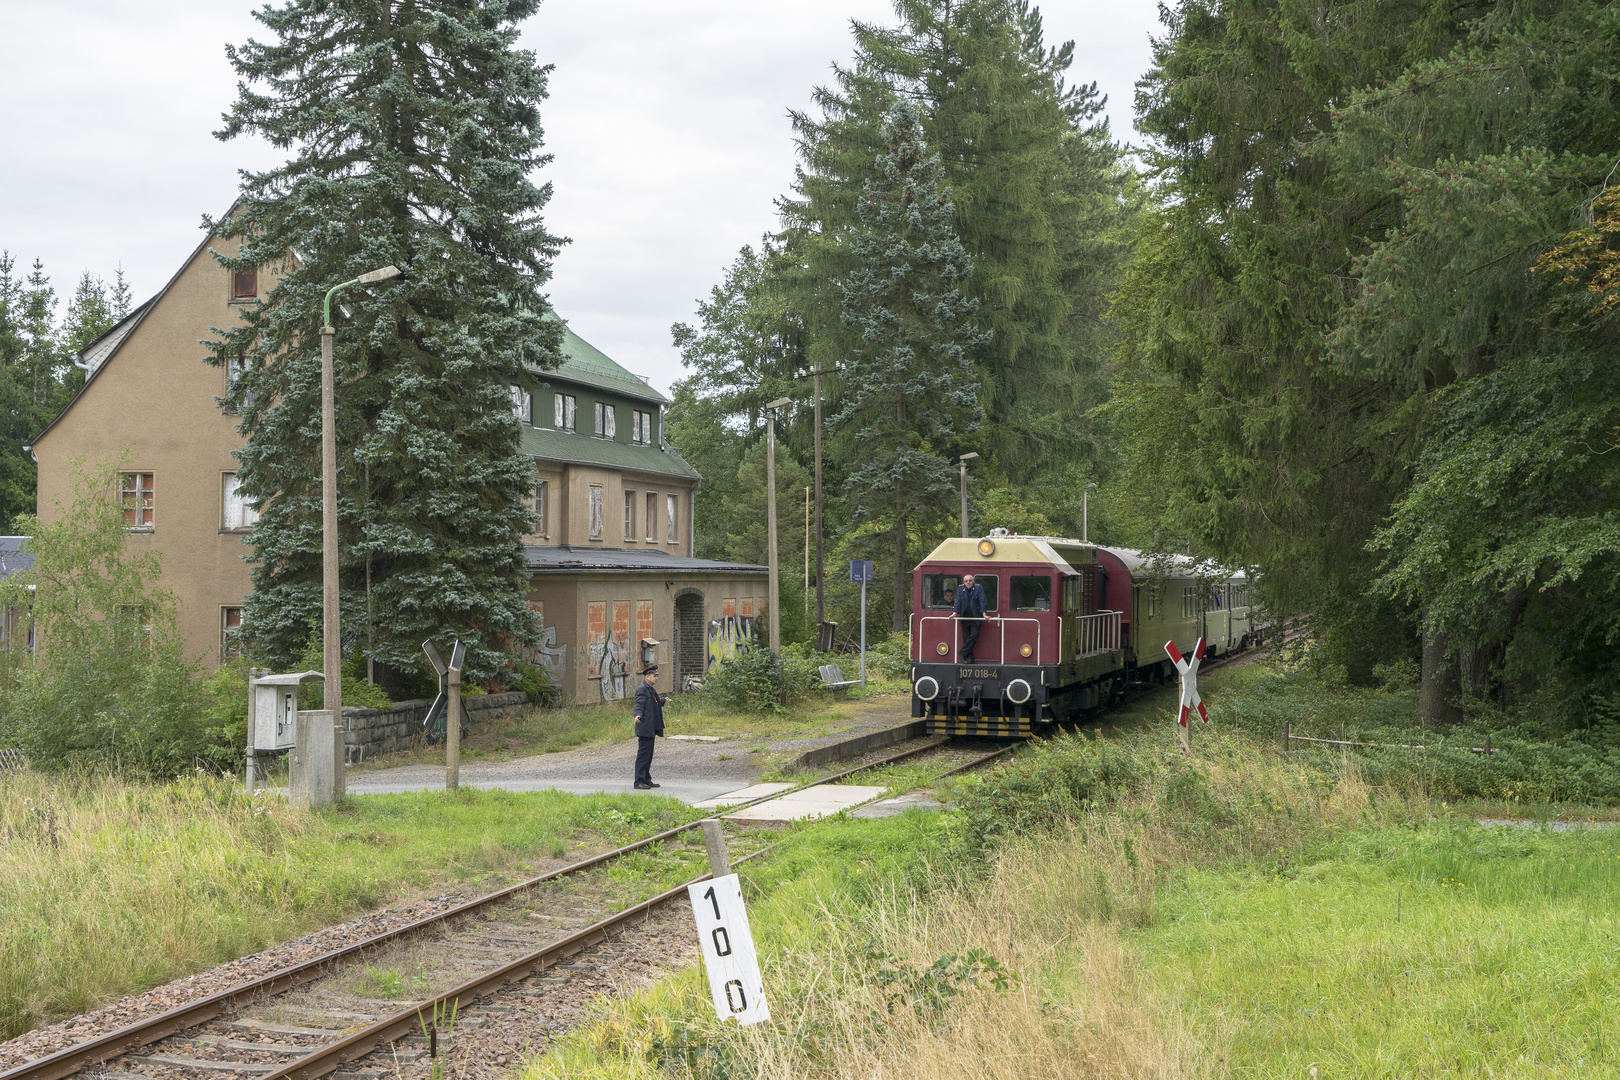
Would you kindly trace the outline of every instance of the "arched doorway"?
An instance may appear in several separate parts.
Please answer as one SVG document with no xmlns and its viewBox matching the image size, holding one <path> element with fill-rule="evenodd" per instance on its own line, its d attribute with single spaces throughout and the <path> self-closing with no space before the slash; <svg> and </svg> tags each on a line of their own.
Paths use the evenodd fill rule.
<svg viewBox="0 0 1620 1080">
<path fill-rule="evenodd" d="M 685 681 L 688 677 L 703 678 L 706 666 L 707 638 L 703 592 L 694 588 L 684 588 L 677 593 L 675 599 L 674 644 L 675 671 L 673 685 L 678 692 L 684 689 Z"/>
</svg>

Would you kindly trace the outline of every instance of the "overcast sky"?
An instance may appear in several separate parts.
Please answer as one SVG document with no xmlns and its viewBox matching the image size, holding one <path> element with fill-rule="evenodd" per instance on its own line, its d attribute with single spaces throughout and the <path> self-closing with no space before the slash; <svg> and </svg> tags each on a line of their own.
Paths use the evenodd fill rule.
<svg viewBox="0 0 1620 1080">
<path fill-rule="evenodd" d="M 556 68 L 543 117 L 553 164 L 540 172 L 556 188 L 547 216 L 550 230 L 573 239 L 557 261 L 549 295 L 576 332 L 665 391 L 683 372 L 667 328 L 687 319 L 740 247 L 777 226 L 772 199 L 788 189 L 795 165 L 787 109 L 808 106 L 810 90 L 851 54 L 849 20 L 893 22 L 889 0 L 547 0 L 525 28 L 523 44 Z M 24 264 L 39 256 L 64 299 L 82 269 L 108 278 L 121 263 L 139 302 L 161 287 L 199 240 L 199 217 L 227 209 L 237 186 L 236 170 L 274 164 L 274 150 L 245 138 L 222 144 L 211 136 L 235 91 L 222 46 L 264 33 L 243 0 L 0 0 L 0 244 Z M 1129 137 L 1132 87 L 1150 61 L 1149 33 L 1157 32 L 1156 0 L 1066 0 L 1042 4 L 1049 43 L 1076 42 L 1075 81 L 1099 81 L 1117 137 Z"/>
</svg>

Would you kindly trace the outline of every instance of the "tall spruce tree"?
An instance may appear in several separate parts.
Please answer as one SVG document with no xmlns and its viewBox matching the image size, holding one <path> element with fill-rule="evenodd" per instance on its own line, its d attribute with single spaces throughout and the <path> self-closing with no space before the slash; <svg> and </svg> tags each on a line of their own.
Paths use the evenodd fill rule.
<svg viewBox="0 0 1620 1080">
<path fill-rule="evenodd" d="M 842 318 L 856 336 L 845 377 L 846 395 L 831 425 L 859 465 L 851 470 L 845 485 L 856 502 L 856 520 L 887 523 L 894 550 L 893 630 L 906 630 L 909 587 L 908 543 L 911 525 L 950 516 L 952 481 L 949 454 L 976 431 L 983 417 L 971 356 L 990 336 L 975 325 L 976 302 L 963 294 L 973 267 L 953 225 L 954 208 L 939 156 L 927 154 L 919 108 L 904 98 L 892 107 L 880 134 L 886 151 L 877 159 L 875 176 L 864 184 L 849 244 L 853 265 L 842 288 Z"/>
<path fill-rule="evenodd" d="M 333 285 L 389 263 L 403 268 L 404 278 L 371 291 L 352 290 L 335 309 L 344 643 L 399 671 L 418 666 L 421 640 L 457 635 L 470 643 L 469 670 L 488 675 L 533 631 L 520 535 L 528 524 L 534 465 L 521 454 L 509 396 L 512 385 L 538 389 L 531 372 L 557 366 L 560 329 L 541 291 L 563 240 L 548 233 L 540 217 L 551 190 L 528 179 L 545 162 L 539 109 L 550 69 L 516 46 L 519 23 L 536 11 L 538 0 L 486 3 L 457 0 L 290 0 L 254 13 L 276 39 L 227 49 L 242 85 L 218 137 L 257 133 L 293 154 L 280 168 L 246 175 L 234 212 L 204 227 L 242 242 L 239 256 L 219 259 L 227 268 L 260 270 L 266 300 L 210 345 L 215 363 L 241 365 L 228 400 L 247 438 L 238 478 L 262 511 L 253 535 L 254 589 L 245 617 L 248 636 L 267 657 L 284 662 L 301 648 L 321 607 L 319 334 L 322 296 Z"/>
<path fill-rule="evenodd" d="M 1134 209 L 1118 148 L 1111 141 L 1095 84 L 1067 85 L 1074 45 L 1047 48 L 1040 13 L 1025 0 L 895 0 L 898 26 L 854 23 L 856 60 L 814 95 L 818 114 L 793 113 L 801 154 L 796 197 L 782 203 L 803 254 L 803 269 L 794 277 L 812 352 L 828 367 L 851 345 L 846 329 L 833 324 L 844 277 L 854 262 L 846 237 L 857 224 L 859 198 L 882 144 L 881 131 L 888 105 L 898 95 L 917 101 L 930 144 L 940 156 L 955 203 L 954 226 L 973 262 L 974 272 L 964 291 L 979 302 L 979 319 L 993 334 L 976 357 L 988 422 L 979 446 L 994 469 L 1021 485 L 1067 468 L 1077 456 L 1093 457 L 1085 412 L 1106 394 L 1105 358 L 1111 339 L 1099 331 L 1122 251 L 1115 237 Z"/>
</svg>

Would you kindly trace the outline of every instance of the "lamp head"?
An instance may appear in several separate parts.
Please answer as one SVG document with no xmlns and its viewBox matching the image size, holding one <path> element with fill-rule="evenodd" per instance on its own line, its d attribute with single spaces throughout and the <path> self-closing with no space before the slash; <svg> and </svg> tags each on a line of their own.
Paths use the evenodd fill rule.
<svg viewBox="0 0 1620 1080">
<path fill-rule="evenodd" d="M 792 403 L 792 399 L 786 397 L 782 397 L 770 402 L 765 405 L 765 409 L 774 410 Z"/>
<path fill-rule="evenodd" d="M 975 452 L 969 452 L 960 455 L 959 461 L 964 462 L 972 459 L 976 459 L 980 456 Z"/>
<path fill-rule="evenodd" d="M 1083 485 L 1083 490 L 1087 489 L 1096 488 L 1098 485 L 1094 482 Z"/>
<path fill-rule="evenodd" d="M 379 269 L 359 275 L 356 281 L 361 284 L 369 284 L 394 278 L 400 276 L 402 272 L 397 266 L 391 264 Z"/>
</svg>

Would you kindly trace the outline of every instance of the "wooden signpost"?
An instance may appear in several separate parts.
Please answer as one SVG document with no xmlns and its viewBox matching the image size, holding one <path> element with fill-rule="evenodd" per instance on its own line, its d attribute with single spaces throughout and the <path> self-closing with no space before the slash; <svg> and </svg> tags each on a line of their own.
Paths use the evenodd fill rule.
<svg viewBox="0 0 1620 1080">
<path fill-rule="evenodd" d="M 731 873 L 719 820 L 709 820 L 702 823 L 713 877 L 688 886 L 714 1006 L 720 1020 L 735 1019 L 742 1025 L 760 1023 L 771 1019 L 737 874 Z"/>
<path fill-rule="evenodd" d="M 1191 754 L 1191 746 L 1189 722 L 1191 711 L 1195 708 L 1205 724 L 1209 723 L 1209 716 L 1196 687 L 1197 672 L 1205 652 L 1206 640 L 1200 636 L 1191 658 L 1183 657 L 1173 640 L 1166 643 L 1165 650 L 1180 673 L 1181 695 L 1178 719 L 1180 739 L 1183 753 Z"/>
</svg>

